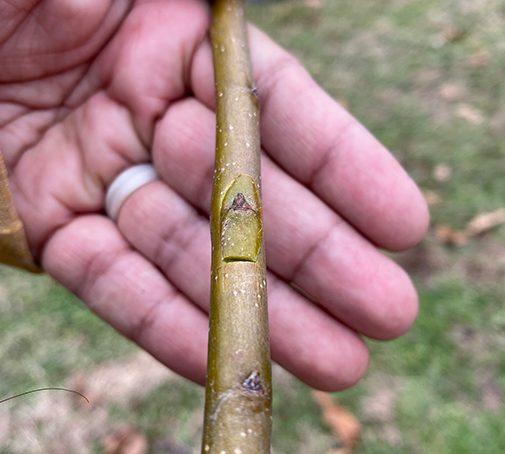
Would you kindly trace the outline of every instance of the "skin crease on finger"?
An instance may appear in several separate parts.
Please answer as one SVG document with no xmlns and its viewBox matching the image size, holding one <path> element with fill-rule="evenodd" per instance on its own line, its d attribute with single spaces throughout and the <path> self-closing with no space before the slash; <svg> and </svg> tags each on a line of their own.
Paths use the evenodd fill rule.
<svg viewBox="0 0 505 454">
<path fill-rule="evenodd" d="M 75 67 L 94 55 L 115 30 L 131 5 L 132 1 L 90 0 L 85 2 L 72 0 L 18 0 L 14 2 L 3 1 L 0 5 L 0 59 L 2 66 L 0 73 L 0 82 L 23 82 L 58 74 Z M 19 53 L 24 57 L 20 60 Z"/>
</svg>

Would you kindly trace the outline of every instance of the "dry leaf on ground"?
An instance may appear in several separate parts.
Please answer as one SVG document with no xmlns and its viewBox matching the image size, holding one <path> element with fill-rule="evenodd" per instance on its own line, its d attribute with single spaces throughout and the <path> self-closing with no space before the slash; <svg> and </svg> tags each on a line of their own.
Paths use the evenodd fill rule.
<svg viewBox="0 0 505 454">
<path fill-rule="evenodd" d="M 436 239 L 443 243 L 455 245 L 460 246 L 465 244 L 469 241 L 464 231 L 455 230 L 451 227 L 447 225 L 439 225 L 434 228 L 434 234 Z"/>
<path fill-rule="evenodd" d="M 504 223 L 505 223 L 505 208 L 501 208 L 495 211 L 486 213 L 482 213 L 473 218 L 468 224 L 466 228 L 465 233 L 469 236 L 475 236 L 485 232 Z"/>
<path fill-rule="evenodd" d="M 361 432 L 361 425 L 357 418 L 344 407 L 335 402 L 329 394 L 321 391 L 313 391 L 313 395 L 320 406 L 322 410 L 324 420 L 343 444 L 345 448 L 335 451 L 339 454 L 349 453 L 357 443 Z"/>
<path fill-rule="evenodd" d="M 468 104 L 460 104 L 456 111 L 456 115 L 474 125 L 479 125 L 483 123 L 485 119 L 483 113 L 477 109 Z"/>
<path fill-rule="evenodd" d="M 464 231 L 454 229 L 447 225 L 440 225 L 435 227 L 434 232 L 435 237 L 440 241 L 444 243 L 456 245 L 463 245 L 467 243 L 470 238 L 486 232 L 500 225 L 505 223 L 505 208 L 501 208 L 492 212 L 482 213 L 474 217 L 467 225 Z"/>
<path fill-rule="evenodd" d="M 146 454 L 148 451 L 148 444 L 144 435 L 138 432 L 132 426 L 120 426 L 102 440 L 103 454 Z"/>
</svg>

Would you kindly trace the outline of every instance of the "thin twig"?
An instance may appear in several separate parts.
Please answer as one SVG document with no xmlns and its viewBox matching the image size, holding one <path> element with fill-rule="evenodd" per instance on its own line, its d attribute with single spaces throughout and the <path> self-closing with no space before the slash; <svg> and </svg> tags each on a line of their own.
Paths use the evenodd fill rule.
<svg viewBox="0 0 505 454">
<path fill-rule="evenodd" d="M 213 5 L 213 18 L 211 30 L 216 88 L 217 136 L 214 181 L 211 211 L 212 265 L 212 278 L 206 404 L 202 454 L 268 454 L 270 450 L 271 420 L 271 377 L 266 282 L 266 276 L 261 199 L 259 118 L 259 102 L 253 79 L 248 47 L 247 30 L 242 0 L 216 0 Z"/>
<path fill-rule="evenodd" d="M 67 392 L 76 394 L 84 398 L 87 402 L 87 403 L 91 403 L 90 402 L 86 396 L 79 392 L 74 390 L 64 388 L 56 387 L 47 387 L 43 388 L 40 388 L 24 392 L 4 399 L 0 400 L 0 404 L 19 397 L 29 394 L 42 391 L 50 390 L 54 390 L 65 391 Z"/>
</svg>

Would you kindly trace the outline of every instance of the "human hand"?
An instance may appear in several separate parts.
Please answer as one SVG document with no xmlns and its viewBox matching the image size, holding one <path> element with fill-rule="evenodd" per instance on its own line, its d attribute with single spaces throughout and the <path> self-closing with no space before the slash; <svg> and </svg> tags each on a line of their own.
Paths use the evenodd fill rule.
<svg viewBox="0 0 505 454">
<path fill-rule="evenodd" d="M 210 11 L 206 2 L 196 0 L 134 1 L 19 0 L 15 3 L 0 0 L 0 146 L 7 164 L 14 201 L 25 227 L 32 252 L 47 272 L 81 298 L 93 311 L 173 370 L 201 384 L 205 382 L 210 280 L 210 240 L 208 220 L 211 193 L 215 142 L 214 88 L 211 49 L 207 37 Z M 428 211 L 419 190 L 397 162 L 361 125 L 317 86 L 295 60 L 252 26 L 250 30 L 251 53 L 262 110 L 261 123 L 264 214 L 272 358 L 312 387 L 335 391 L 352 385 L 365 373 L 369 355 L 360 334 L 377 339 L 390 339 L 405 333 L 417 313 L 417 295 L 406 273 L 377 249 L 404 250 L 421 240 L 428 226 Z M 163 180 L 150 183 L 134 193 L 122 206 L 117 224 L 103 214 L 106 188 L 119 173 L 133 164 L 152 161 Z M 315 304 L 290 286 L 292 282 L 314 300 Z"/>
</svg>

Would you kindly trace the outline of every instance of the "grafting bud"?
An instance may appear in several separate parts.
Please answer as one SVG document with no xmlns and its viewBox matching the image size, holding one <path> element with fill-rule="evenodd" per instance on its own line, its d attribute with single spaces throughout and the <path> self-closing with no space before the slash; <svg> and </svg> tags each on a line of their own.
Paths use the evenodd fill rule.
<svg viewBox="0 0 505 454">
<path fill-rule="evenodd" d="M 262 241 L 262 222 L 260 214 L 260 203 L 257 189 L 253 179 L 248 175 L 240 175 L 233 182 L 227 191 L 223 200 L 221 211 L 221 237 L 222 257 L 224 261 L 256 261 Z"/>
</svg>

